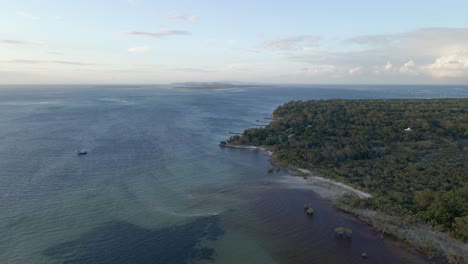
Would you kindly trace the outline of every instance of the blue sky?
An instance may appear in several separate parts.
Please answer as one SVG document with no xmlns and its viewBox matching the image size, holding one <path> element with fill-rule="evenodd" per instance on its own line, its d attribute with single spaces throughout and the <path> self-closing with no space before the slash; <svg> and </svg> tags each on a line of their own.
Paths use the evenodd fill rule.
<svg viewBox="0 0 468 264">
<path fill-rule="evenodd" d="M 23 0 L 10 1 L 2 0 L 0 4 L 0 84 L 21 83 L 158 83 L 189 81 L 233 81 L 279 83 L 318 83 L 439 84 L 468 84 L 468 1 L 232 1 L 184 0 L 180 1 L 118 0 L 73 1 Z"/>
</svg>

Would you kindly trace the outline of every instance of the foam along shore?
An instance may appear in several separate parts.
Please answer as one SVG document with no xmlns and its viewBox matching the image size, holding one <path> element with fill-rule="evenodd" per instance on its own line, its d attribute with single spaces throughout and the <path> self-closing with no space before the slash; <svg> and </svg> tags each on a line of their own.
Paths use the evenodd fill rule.
<svg viewBox="0 0 468 264">
<path fill-rule="evenodd" d="M 350 186 L 334 180 L 314 175 L 313 173 L 305 169 L 298 168 L 294 169 L 290 169 L 293 175 L 300 176 L 304 176 L 304 182 L 310 185 L 318 188 L 311 188 L 315 191 L 321 196 L 325 198 L 337 198 L 344 194 L 351 194 L 363 199 L 373 198 L 371 194 L 356 189 Z"/>
<path fill-rule="evenodd" d="M 351 194 L 363 199 L 373 198 L 371 194 L 358 190 L 352 187 L 337 181 L 314 175 L 313 173 L 308 170 L 300 168 L 296 168 L 292 169 L 288 169 L 293 176 L 284 178 L 281 181 L 284 183 L 289 184 L 297 188 L 309 188 L 321 196 L 321 197 L 334 200 L 338 198 L 344 194 Z M 264 151 L 268 156 L 272 156 L 272 152 L 268 150 L 264 147 L 260 147 L 247 145 L 234 145 L 223 142 L 218 145 L 221 147 L 238 149 L 251 150 L 257 150 Z M 302 178 L 296 176 L 303 176 Z M 298 186 L 303 185 L 305 186 Z"/>
</svg>

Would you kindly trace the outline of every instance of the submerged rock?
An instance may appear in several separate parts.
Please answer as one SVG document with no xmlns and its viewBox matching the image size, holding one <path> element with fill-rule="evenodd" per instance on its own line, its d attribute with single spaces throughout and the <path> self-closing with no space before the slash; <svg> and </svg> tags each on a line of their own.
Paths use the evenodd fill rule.
<svg viewBox="0 0 468 264">
<path fill-rule="evenodd" d="M 335 233 L 339 235 L 345 237 L 349 237 L 347 238 L 351 237 L 352 231 L 352 229 L 343 227 L 338 227 L 336 228 L 335 229 Z"/>
<path fill-rule="evenodd" d="M 339 235 L 343 235 L 345 231 L 346 230 L 342 227 L 339 227 L 335 228 L 335 233 Z"/>
<path fill-rule="evenodd" d="M 304 210 L 305 210 L 307 214 L 312 215 L 314 214 L 314 210 L 311 203 L 307 203 L 305 204 L 304 205 Z"/>
</svg>

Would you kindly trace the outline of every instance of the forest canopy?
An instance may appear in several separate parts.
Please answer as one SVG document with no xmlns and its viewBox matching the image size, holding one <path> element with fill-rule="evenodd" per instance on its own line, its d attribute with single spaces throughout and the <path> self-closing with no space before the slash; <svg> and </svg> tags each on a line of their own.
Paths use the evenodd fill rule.
<svg viewBox="0 0 468 264">
<path fill-rule="evenodd" d="M 273 151 L 272 161 L 278 166 L 304 168 L 372 193 L 374 198 L 354 205 L 382 211 L 388 214 L 407 217 L 429 223 L 437 229 L 448 233 L 464 242 L 468 240 L 468 99 L 408 99 L 366 100 L 327 100 L 291 101 L 277 108 L 273 114 L 273 121 L 265 127 L 249 129 L 229 139 L 227 144 L 264 146 Z"/>
</svg>

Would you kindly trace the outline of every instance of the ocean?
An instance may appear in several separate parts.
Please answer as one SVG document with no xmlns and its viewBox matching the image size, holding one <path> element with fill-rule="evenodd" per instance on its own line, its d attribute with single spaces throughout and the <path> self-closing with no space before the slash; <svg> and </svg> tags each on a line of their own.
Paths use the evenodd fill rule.
<svg viewBox="0 0 468 264">
<path fill-rule="evenodd" d="M 410 253 L 400 242 L 389 239 L 379 240 L 369 226 L 336 209 L 332 205 L 309 190 L 287 186 L 280 179 L 287 177 L 287 172 L 266 173 L 271 166 L 268 156 L 260 151 L 219 148 L 218 142 L 251 127 L 265 123 L 277 106 L 292 100 L 345 98 L 468 98 L 468 86 L 258 86 L 241 86 L 230 89 L 213 89 L 209 90 L 177 89 L 170 85 L 127 86 L 122 85 L 94 86 L 0 86 L 0 263 L 135 263 L 362 263 L 361 252 L 368 253 L 367 263 L 426 263 L 424 257 Z M 352 239 L 344 239 L 334 236 L 336 226 L 347 226 L 353 229 Z M 303 213 L 303 204 L 313 202 L 316 213 L 312 218 Z M 76 155 L 77 150 L 87 150 L 87 155 Z"/>
</svg>

